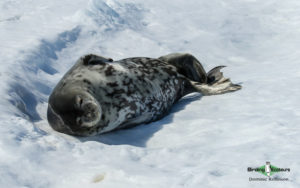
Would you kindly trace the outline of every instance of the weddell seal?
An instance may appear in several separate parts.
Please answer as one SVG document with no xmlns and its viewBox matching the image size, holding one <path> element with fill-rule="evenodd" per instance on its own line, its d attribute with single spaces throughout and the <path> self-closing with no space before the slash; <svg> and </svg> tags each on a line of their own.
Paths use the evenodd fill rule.
<svg viewBox="0 0 300 188">
<path fill-rule="evenodd" d="M 83 136 L 89 136 L 103 133 L 118 129 L 131 127 L 139 124 L 152 122 L 160 119 L 168 113 L 174 103 L 184 96 L 193 92 L 199 92 L 203 95 L 212 95 L 232 92 L 241 89 L 240 85 L 234 84 L 228 79 L 223 77 L 223 73 L 219 70 L 225 66 L 219 66 L 206 73 L 200 62 L 194 56 L 187 54 L 174 53 L 157 58 L 149 58 L 143 57 L 129 58 L 116 61 L 92 54 L 83 56 L 76 63 L 64 76 L 55 88 L 49 98 L 49 102 L 47 115 L 48 121 L 52 128 L 60 132 L 72 135 Z"/>
</svg>

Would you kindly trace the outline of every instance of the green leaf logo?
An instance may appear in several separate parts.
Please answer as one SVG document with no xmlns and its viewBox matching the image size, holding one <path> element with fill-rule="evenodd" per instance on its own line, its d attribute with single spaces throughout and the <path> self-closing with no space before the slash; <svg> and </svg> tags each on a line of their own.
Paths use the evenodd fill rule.
<svg viewBox="0 0 300 188">
<path fill-rule="evenodd" d="M 270 176 L 271 176 L 276 173 L 279 172 L 280 172 L 280 168 L 276 167 L 277 166 L 270 165 L 270 171 L 269 175 L 268 174 L 265 169 L 266 169 L 266 165 L 264 165 L 260 167 L 257 168 L 259 169 L 258 172 L 266 176 Z"/>
</svg>

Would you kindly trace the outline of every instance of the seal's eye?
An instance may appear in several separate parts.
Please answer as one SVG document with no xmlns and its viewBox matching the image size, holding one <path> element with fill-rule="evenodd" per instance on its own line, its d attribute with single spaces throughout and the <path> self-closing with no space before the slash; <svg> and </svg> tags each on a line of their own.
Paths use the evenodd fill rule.
<svg viewBox="0 0 300 188">
<path fill-rule="evenodd" d="M 81 109 L 83 102 L 83 98 L 79 95 L 78 94 L 75 98 L 75 108 L 80 109 Z"/>
</svg>

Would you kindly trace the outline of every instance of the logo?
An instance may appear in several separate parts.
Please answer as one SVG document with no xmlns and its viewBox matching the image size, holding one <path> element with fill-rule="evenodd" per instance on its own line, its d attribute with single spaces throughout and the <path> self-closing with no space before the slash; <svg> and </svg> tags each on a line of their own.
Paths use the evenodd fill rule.
<svg viewBox="0 0 300 188">
<path fill-rule="evenodd" d="M 288 178 L 283 178 L 276 176 L 273 178 L 270 177 L 273 176 L 273 175 L 281 172 L 290 172 L 290 168 L 280 168 L 273 165 L 272 166 L 270 162 L 266 162 L 266 165 L 265 165 L 258 167 L 255 168 L 249 167 L 247 169 L 248 172 L 257 172 L 262 174 L 267 177 L 261 178 L 254 178 L 250 177 L 249 180 L 250 181 L 288 181 Z"/>
</svg>

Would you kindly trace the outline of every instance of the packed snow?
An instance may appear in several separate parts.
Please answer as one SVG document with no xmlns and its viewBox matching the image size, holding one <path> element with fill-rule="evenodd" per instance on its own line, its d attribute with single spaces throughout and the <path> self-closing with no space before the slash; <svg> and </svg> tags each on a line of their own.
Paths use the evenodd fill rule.
<svg viewBox="0 0 300 188">
<path fill-rule="evenodd" d="M 1 0 L 0 5 L 0 100 L 0 187 L 22 187 L 26 188 L 49 187 L 105 187 L 109 188 L 124 187 L 261 187 L 300 187 L 300 104 L 299 100 L 300 92 L 299 84 L 300 76 L 300 1 L 296 0 L 283 1 L 275 0 L 258 1 L 254 0 L 192 0 L 188 1 L 172 0 L 149 1 L 135 0 L 54 0 L 50 1 L 32 0 Z M 187 52 L 196 56 L 207 70 L 219 65 L 228 66 L 222 72 L 234 82 L 242 84 L 243 89 L 233 93 L 215 96 L 203 97 L 197 93 L 186 96 L 175 105 L 169 115 L 159 121 L 129 129 L 112 132 L 107 134 L 84 138 L 70 136 L 56 132 L 47 123 L 46 114 L 48 97 L 55 85 L 80 56 L 89 53 L 93 53 L 116 59 L 138 56 L 157 57 L 173 52 Z M 276 172 L 276 178 L 288 178 L 288 181 L 249 181 L 249 177 L 264 178 L 260 173 L 247 171 L 247 167 L 258 167 L 264 165 L 268 161 L 276 167 L 291 168 L 290 172 Z"/>
</svg>

